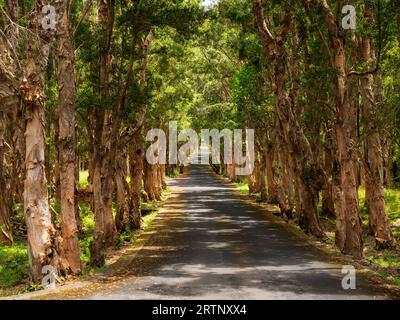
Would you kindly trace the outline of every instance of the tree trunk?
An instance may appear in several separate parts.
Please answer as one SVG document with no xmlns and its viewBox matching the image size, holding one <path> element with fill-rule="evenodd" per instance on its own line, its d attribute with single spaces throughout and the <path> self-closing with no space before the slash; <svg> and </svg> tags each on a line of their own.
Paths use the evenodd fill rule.
<svg viewBox="0 0 400 320">
<path fill-rule="evenodd" d="M 155 177 L 155 196 L 157 201 L 159 201 L 161 200 L 162 188 L 162 177 L 161 168 L 160 164 L 156 164 L 153 168 Z"/>
<path fill-rule="evenodd" d="M 58 272 L 62 267 L 59 260 L 60 245 L 57 233 L 52 221 L 49 209 L 47 181 L 45 171 L 45 131 L 44 98 L 45 74 L 51 42 L 49 38 L 39 42 L 36 37 L 30 35 L 26 44 L 27 51 L 24 63 L 24 75 L 21 89 L 26 109 L 26 128 L 25 135 L 26 155 L 25 159 L 26 171 L 26 178 L 24 184 L 24 209 L 28 241 L 30 267 L 32 280 L 37 284 L 42 278 L 42 268 L 50 264 Z M 33 20 L 29 23 L 31 30 L 36 34 L 43 34 L 41 23 L 43 17 L 41 1 L 37 1 L 34 8 Z"/>
<path fill-rule="evenodd" d="M 290 169 L 288 166 L 287 156 L 287 152 L 282 144 L 282 141 L 279 137 L 277 140 L 277 145 L 279 148 L 278 156 L 279 167 L 278 198 L 278 204 L 282 215 L 287 219 L 292 219 L 293 215 L 294 201 L 293 192 L 291 192 L 292 187 Z"/>
<path fill-rule="evenodd" d="M 334 14 L 326 1 L 321 2 L 313 1 L 312 3 L 324 14 L 326 25 L 329 31 L 331 44 L 333 48 L 333 66 L 337 68 L 336 123 L 336 139 L 337 147 L 334 174 L 334 199 L 336 211 L 336 244 L 343 253 L 352 255 L 355 259 L 362 258 L 362 250 L 363 246 L 362 235 L 362 225 L 359 213 L 357 182 L 354 169 L 356 156 L 355 144 L 356 112 L 354 105 L 350 100 L 350 96 L 348 78 L 346 71 L 346 64 L 345 41 L 341 30 L 339 30 L 340 23 Z"/>
<path fill-rule="evenodd" d="M 10 128 L 11 136 L 9 140 L 12 146 L 10 159 L 11 169 L 10 173 L 13 178 L 10 185 L 11 191 L 11 196 L 10 200 L 14 203 L 23 203 L 23 182 L 25 178 L 24 170 L 25 170 L 24 158 L 25 152 L 25 139 L 24 135 L 25 129 L 25 122 L 20 97 L 15 99 L 14 105 L 11 108 L 12 119 Z M 15 23 L 7 27 L 6 34 L 13 49 L 18 55 L 19 51 L 19 30 L 18 21 L 19 9 L 18 0 L 7 0 L 6 5 L 8 15 L 11 21 Z"/>
<path fill-rule="evenodd" d="M 293 82 L 290 98 L 288 96 L 286 87 L 287 83 L 286 60 L 285 45 L 287 40 L 288 32 L 292 29 L 292 45 L 297 45 L 296 22 L 294 18 L 286 11 L 282 13 L 279 32 L 275 35 L 269 30 L 264 15 L 264 11 L 261 0 L 253 0 L 253 13 L 255 17 L 261 39 L 272 63 L 273 84 L 273 88 L 275 100 L 275 109 L 279 120 L 278 127 L 278 133 L 280 133 L 288 151 L 289 164 L 293 173 L 299 202 L 296 209 L 300 227 L 306 232 L 322 238 L 324 234 L 319 224 L 317 205 L 318 193 L 320 186 L 320 177 L 321 171 L 313 160 L 312 151 L 309 143 L 296 117 L 296 112 L 298 105 L 296 87 Z M 298 62 L 291 66 L 291 75 L 298 75 Z M 296 47 L 292 51 L 292 56 L 296 51 Z M 297 79 L 293 79 L 295 83 Z"/>
<path fill-rule="evenodd" d="M 161 183 L 162 190 L 165 190 L 167 188 L 167 184 L 165 179 L 166 175 L 166 168 L 165 164 L 161 164 L 163 165 L 160 165 Z"/>
<path fill-rule="evenodd" d="M 109 167 L 103 167 L 103 163 L 102 159 L 97 159 L 95 163 L 93 181 L 93 198 L 95 221 L 95 233 L 93 241 L 91 245 L 91 265 L 96 266 L 102 266 L 105 262 L 105 251 L 108 247 L 112 246 L 114 242 L 115 232 L 116 231 L 112 213 L 112 205 L 114 184 L 113 177 L 110 177 L 107 173 Z"/>
<path fill-rule="evenodd" d="M 24 134 L 26 129 L 25 130 L 25 126 L 24 115 L 21 107 L 19 102 L 18 106 L 13 114 L 12 129 L 13 133 L 11 138 L 12 146 L 12 151 L 10 160 L 12 165 L 11 170 L 11 175 L 13 178 L 11 182 L 11 187 L 14 203 L 23 203 L 23 195 L 25 175 L 25 138 Z"/>
<path fill-rule="evenodd" d="M 0 190 L 2 190 L 0 196 L 0 244 L 5 244 L 12 245 L 13 241 L 12 231 L 10 221 L 11 211 L 12 209 L 10 201 L 12 198 L 10 192 L 10 177 L 8 171 L 8 167 L 6 159 L 6 149 L 7 149 L 4 137 L 6 126 L 7 116 L 0 111 Z"/>
<path fill-rule="evenodd" d="M 46 152 L 45 156 L 46 160 L 46 168 L 48 169 L 46 175 L 48 179 L 49 187 L 49 197 L 60 201 L 61 197 L 61 190 L 60 165 L 60 161 L 55 161 L 53 166 L 51 160 L 52 159 L 51 150 L 51 146 L 48 142 L 46 145 Z M 47 129 L 48 133 L 47 140 L 50 141 L 54 141 L 55 147 L 55 158 L 60 160 L 61 149 L 60 140 L 60 126 L 59 111 L 54 111 L 54 113 L 48 121 Z M 54 133 L 53 135 L 52 127 L 54 127 Z"/>
<path fill-rule="evenodd" d="M 266 156 L 266 160 L 265 169 L 267 181 L 266 183 L 267 185 L 267 201 L 272 204 L 277 204 L 279 203 L 278 198 L 278 185 L 276 179 L 276 175 L 274 167 L 275 149 L 272 143 L 267 147 Z"/>
<path fill-rule="evenodd" d="M 248 178 L 249 186 L 249 190 L 250 194 L 256 194 L 261 192 L 262 186 L 261 187 L 262 181 L 262 177 L 261 179 L 262 172 L 260 156 L 259 152 L 257 150 L 255 158 L 254 167 L 254 169 L 251 175 L 250 174 Z"/>
<path fill-rule="evenodd" d="M 75 217 L 77 225 L 78 231 L 78 239 L 79 237 L 80 239 L 83 234 L 83 225 L 80 213 L 79 201 L 76 196 L 78 190 L 80 186 L 79 184 L 80 170 L 80 158 L 78 152 L 78 146 L 77 139 L 76 139 L 74 148 L 75 150 L 75 171 L 74 175 L 75 181 L 75 209 L 74 207 L 75 213 Z"/>
<path fill-rule="evenodd" d="M 338 209 L 336 210 L 337 216 L 337 223 L 336 244 L 343 253 L 350 254 L 357 258 L 362 258 L 362 248 L 363 244 L 362 237 L 362 228 L 361 219 L 359 213 L 357 185 L 357 179 L 355 174 L 354 153 L 356 153 L 353 133 L 355 125 L 355 112 L 349 100 L 348 84 L 345 67 L 345 51 L 343 38 L 336 37 L 334 41 L 336 45 L 336 65 L 339 71 L 338 82 L 336 140 L 337 140 L 338 155 L 339 173 L 340 179 L 337 188 L 338 193 L 336 199 L 340 204 L 335 205 Z"/>
<path fill-rule="evenodd" d="M 124 177 L 124 184 L 120 183 L 119 189 L 123 185 L 128 196 L 128 210 L 127 217 L 130 230 L 141 229 L 141 200 L 143 175 L 144 141 L 141 130 L 146 114 L 146 105 L 147 101 L 144 101 L 142 108 L 136 116 L 136 122 L 134 128 L 130 126 L 133 131 L 133 136 L 130 136 L 128 141 L 133 141 L 132 148 L 130 156 L 129 173 L 131 177 L 131 185 L 129 190 Z M 153 38 L 152 30 L 150 30 L 146 36 L 142 35 L 140 46 L 141 53 L 140 68 L 138 76 L 138 85 L 143 95 L 145 95 L 147 83 L 146 77 L 148 57 L 148 50 Z M 133 53 L 131 59 L 130 73 L 128 75 L 124 92 L 126 92 L 131 79 L 131 72 L 133 68 Z M 160 177 L 160 187 L 161 189 L 162 181 L 162 177 Z M 124 167 L 127 164 L 126 159 L 124 159 Z M 121 105 L 125 106 L 123 98 Z M 125 177 L 128 170 L 126 167 L 125 172 Z"/>
<path fill-rule="evenodd" d="M 235 182 L 237 181 L 237 179 L 235 171 L 235 164 L 233 163 L 231 164 L 227 164 L 226 167 L 226 175 L 229 179 L 230 181 Z"/>
<path fill-rule="evenodd" d="M 62 257 L 67 263 L 69 267 L 69 273 L 78 275 L 81 271 L 80 253 L 78 239 L 78 230 L 75 212 L 75 172 L 76 160 L 75 147 L 76 143 L 75 120 L 75 112 L 76 90 L 74 49 L 70 32 L 69 11 L 69 0 L 64 0 L 62 4 L 62 14 L 58 24 L 58 69 L 57 78 L 59 91 L 58 104 L 59 136 L 58 135 L 59 157 L 60 203 L 61 229 L 63 238 L 62 253 Z"/>
<path fill-rule="evenodd" d="M 365 184 L 366 192 L 368 195 L 368 203 L 369 223 L 371 230 L 375 236 L 376 246 L 382 249 L 391 247 L 394 243 L 394 239 L 391 231 L 390 224 L 386 211 L 384 195 L 383 178 L 383 159 L 380 135 L 377 126 L 378 103 L 372 89 L 372 76 L 366 75 L 361 78 L 361 88 L 363 107 L 363 113 L 365 125 L 364 142 L 365 151 L 364 156 Z M 373 51 L 370 38 L 366 37 L 362 39 L 362 58 L 369 65 L 373 60 Z"/>
<path fill-rule="evenodd" d="M 384 186 L 389 189 L 392 187 L 392 183 L 391 162 L 392 155 L 391 146 L 391 142 L 389 138 L 385 136 L 383 143 L 383 151 L 384 171 Z"/>
<path fill-rule="evenodd" d="M 162 193 L 166 186 L 165 177 L 165 170 L 164 165 L 158 164 L 157 167 L 158 185 L 160 196 L 160 200 L 161 198 Z"/>
<path fill-rule="evenodd" d="M 133 145 L 131 157 L 131 178 L 130 185 L 132 194 L 133 204 L 133 209 L 129 218 L 129 224 L 131 229 L 139 229 L 141 226 L 141 212 L 140 208 L 141 204 L 141 196 L 143 177 L 143 168 L 144 146 L 144 140 L 141 131 L 139 129 L 133 138 Z"/>
<path fill-rule="evenodd" d="M 117 151 L 117 156 L 115 172 L 116 195 L 117 205 L 117 211 L 115 220 L 117 232 L 121 233 L 125 230 L 128 225 L 128 217 L 130 216 L 131 204 L 131 197 L 129 187 L 126 180 L 127 172 L 127 166 L 126 147 L 122 145 L 118 153 Z"/>
<path fill-rule="evenodd" d="M 322 209 L 321 207 L 322 214 L 328 217 L 335 217 L 335 212 L 333 196 L 332 176 L 333 164 L 332 153 L 330 149 L 325 148 L 323 155 L 324 170 L 326 174 L 326 177 L 322 191 Z"/>
<path fill-rule="evenodd" d="M 260 161 L 261 186 L 260 193 L 260 201 L 263 202 L 267 202 L 268 200 L 268 195 L 267 176 L 267 163 L 266 150 L 262 148 L 261 150 Z"/>
<path fill-rule="evenodd" d="M 111 153 L 111 130 L 112 113 L 108 105 L 103 105 L 101 110 L 96 110 L 96 123 L 94 144 L 93 167 L 93 198 L 95 221 L 95 233 L 93 241 L 91 245 L 91 265 L 96 266 L 103 265 L 105 261 L 105 249 L 113 245 L 115 233 L 115 227 L 112 212 L 112 205 L 114 186 L 114 177 L 110 175 Z M 103 104 L 107 103 L 109 95 L 109 86 L 110 52 L 111 41 L 114 23 L 114 2 L 110 0 L 99 0 L 98 14 L 99 16 L 99 25 L 101 29 L 100 50 L 100 57 L 99 61 L 100 73 L 99 81 L 100 87 L 100 98 Z"/>
<path fill-rule="evenodd" d="M 29 253 L 32 279 L 35 282 L 40 282 L 42 269 L 45 265 L 51 265 L 55 266 L 59 253 L 57 252 L 58 244 L 56 244 L 56 231 L 53 225 L 49 209 L 47 183 L 44 165 L 44 152 L 45 136 L 43 122 L 44 124 L 44 114 L 43 101 L 38 101 L 32 100 L 27 106 L 28 118 L 27 116 L 26 137 L 26 175 L 24 193 L 24 204 L 25 218 L 28 234 Z M 43 87 L 39 87 L 37 91 L 43 93 Z M 41 84 L 43 86 L 44 80 Z"/>
<path fill-rule="evenodd" d="M 156 181 L 155 171 L 154 168 L 155 166 L 150 164 L 146 161 L 144 161 L 144 174 L 143 179 L 144 185 L 144 189 L 146 192 L 150 201 L 152 201 L 156 200 L 156 193 L 155 189 Z"/>
</svg>

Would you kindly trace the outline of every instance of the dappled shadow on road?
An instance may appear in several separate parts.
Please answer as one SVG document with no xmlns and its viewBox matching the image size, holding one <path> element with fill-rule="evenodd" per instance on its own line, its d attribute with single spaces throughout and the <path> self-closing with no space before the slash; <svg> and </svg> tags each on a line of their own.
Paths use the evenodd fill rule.
<svg viewBox="0 0 400 320">
<path fill-rule="evenodd" d="M 206 166 L 197 165 L 190 168 L 190 175 L 171 182 L 174 192 L 164 211 L 156 220 L 148 232 L 149 239 L 129 266 L 128 272 L 136 277 L 121 283 L 118 287 L 96 295 L 90 298 L 141 299 L 163 298 L 236 299 L 286 299 L 307 298 L 311 299 L 348 298 L 370 298 L 374 295 L 366 283 L 359 281 L 357 291 L 343 291 L 341 284 L 341 266 L 330 264 L 309 247 L 303 244 L 292 234 L 270 220 L 256 208 L 244 203 L 235 197 L 230 187 L 224 184 L 211 174 Z"/>
</svg>

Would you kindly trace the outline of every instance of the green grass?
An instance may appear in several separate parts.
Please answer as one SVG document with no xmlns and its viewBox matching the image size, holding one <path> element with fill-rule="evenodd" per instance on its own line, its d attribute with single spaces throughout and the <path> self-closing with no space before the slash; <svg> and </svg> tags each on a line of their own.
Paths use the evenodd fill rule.
<svg viewBox="0 0 400 320">
<path fill-rule="evenodd" d="M 177 167 L 172 171 L 174 172 L 170 172 L 169 175 L 166 176 L 166 179 L 169 179 L 177 177 L 180 175 L 180 171 L 179 167 Z"/>
<path fill-rule="evenodd" d="M 86 171 L 80 171 L 79 176 L 79 184 L 81 188 L 85 188 L 89 186 L 88 177 L 89 177 L 89 173 L 86 169 Z"/>
<path fill-rule="evenodd" d="M 387 211 L 387 213 L 392 224 L 396 223 L 399 227 L 394 227 L 393 233 L 396 237 L 400 237 L 400 193 L 400 189 L 385 189 L 385 200 Z M 365 205 L 365 188 L 360 187 L 358 191 L 359 197 L 359 202 L 360 212 L 365 224 L 368 222 L 368 216 L 367 211 Z M 249 193 L 249 188 L 247 182 L 240 182 L 235 184 L 236 189 L 243 193 Z M 321 200 L 322 196 L 320 195 L 319 203 L 319 207 L 321 207 Z"/>
<path fill-rule="evenodd" d="M 396 252 L 387 250 L 389 251 L 376 252 L 367 258 L 371 263 L 378 267 L 377 271 L 383 278 L 392 280 L 396 285 L 400 285 L 400 278 L 398 270 L 400 270 L 400 256 Z M 385 202 L 388 216 L 392 225 L 392 232 L 395 237 L 400 237 L 400 189 L 385 189 Z M 365 205 L 365 189 L 361 187 L 358 191 L 360 212 L 365 228 L 368 228 L 368 214 Z M 243 193 L 249 194 L 248 184 L 245 181 L 240 183 L 235 183 L 236 189 Z M 320 194 L 318 207 L 321 208 L 322 204 L 322 194 Z"/>
<path fill-rule="evenodd" d="M 29 275 L 29 261 L 26 241 L 19 241 L 10 246 L 0 245 L 0 289 L 6 289 L 19 284 L 28 279 Z M 84 203 L 80 203 L 79 206 L 82 223 L 82 239 L 79 240 L 80 250 L 80 256 L 84 265 L 88 265 L 90 261 L 90 243 L 92 242 L 95 228 L 94 216 L 89 204 Z M 119 236 L 119 238 L 116 242 L 117 247 L 124 242 L 133 240 L 141 234 L 152 222 L 159 212 L 157 203 L 142 203 L 142 208 L 149 210 L 154 210 L 143 217 L 143 229 L 131 232 L 127 231 Z M 60 204 L 56 201 L 51 201 L 50 204 L 56 220 L 56 224 L 59 225 L 59 218 Z M 81 188 L 88 187 L 88 171 L 80 171 L 79 183 Z M 89 267 L 85 267 L 84 274 L 91 273 L 94 269 Z M 34 290 L 34 287 L 30 286 L 26 290 Z M 23 218 L 22 206 L 19 211 Z M 115 203 L 113 206 L 113 213 L 115 216 Z M 96 268 L 96 270 L 101 270 L 101 268 Z"/>
<path fill-rule="evenodd" d="M 391 220 L 395 220 L 400 219 L 400 190 L 389 189 L 391 190 L 386 190 L 385 195 L 385 197 L 386 205 L 389 217 Z"/>
<path fill-rule="evenodd" d="M 143 217 L 143 227 L 144 229 L 148 227 L 152 222 L 158 214 L 159 212 L 159 210 L 155 211 L 154 211 L 149 214 L 147 214 L 147 215 Z"/>
<path fill-rule="evenodd" d="M 386 189 L 385 192 L 385 201 L 388 214 L 391 220 L 398 219 L 400 219 L 400 190 L 394 189 Z M 363 188 L 359 188 L 358 195 L 359 193 L 359 202 L 362 213 L 366 213 L 365 208 L 365 189 Z"/>
<path fill-rule="evenodd" d="M 391 222 L 394 226 L 392 231 L 395 237 L 400 237 L 400 190 L 394 189 L 385 189 L 385 202 L 388 216 Z M 358 192 L 359 196 L 359 201 L 361 216 L 363 220 L 364 224 L 368 224 L 368 214 L 365 205 L 365 189 L 360 187 Z"/>
<path fill-rule="evenodd" d="M 384 268 L 400 268 L 400 257 L 392 252 L 383 252 L 379 257 L 373 256 L 368 257 L 368 261 L 369 260 L 383 267 Z"/>
<path fill-rule="evenodd" d="M 27 247 L 25 243 L 14 243 L 14 246 L 0 246 L 0 287 L 7 287 L 19 284 L 23 280 L 27 278 L 29 274 L 29 263 L 28 256 Z"/>
<path fill-rule="evenodd" d="M 128 230 L 119 235 L 119 237 L 116 242 L 116 246 L 117 248 L 121 247 L 124 242 L 129 242 L 137 238 L 152 222 L 155 218 L 159 212 L 159 210 L 155 210 L 142 218 L 142 228 L 139 230 L 130 231 Z"/>
<path fill-rule="evenodd" d="M 84 234 L 93 234 L 95 228 L 94 215 L 91 210 L 89 204 L 84 203 L 80 203 L 82 204 L 79 204 L 80 211 L 80 215 L 82 220 L 82 230 Z"/>
<path fill-rule="evenodd" d="M 80 252 L 80 256 L 82 263 L 87 264 L 90 262 L 90 243 L 92 242 L 93 238 L 93 236 L 89 236 L 89 237 L 84 238 L 86 239 L 79 240 Z"/>
<path fill-rule="evenodd" d="M 247 183 L 248 182 L 237 182 L 239 183 L 235 183 L 235 187 L 242 193 L 248 194 L 249 192 L 249 187 Z"/>
<path fill-rule="evenodd" d="M 85 238 L 79 241 L 80 249 L 81 253 L 80 254 L 81 260 L 86 266 L 90 261 L 90 243 L 92 242 L 95 228 L 94 216 L 91 210 L 89 205 L 82 203 L 80 206 L 80 213 L 83 227 L 82 230 L 85 235 Z M 130 231 L 128 230 L 123 233 L 119 235 L 118 239 L 116 241 L 116 247 L 119 248 L 124 242 L 128 242 L 132 240 L 140 234 L 140 230 L 136 231 Z M 142 230 L 148 227 L 157 215 L 159 210 L 156 210 L 146 215 L 143 219 L 143 228 Z M 142 203 L 142 207 L 147 208 L 155 208 L 154 204 L 150 203 Z M 94 270 L 88 266 L 86 271 L 85 269 L 85 274 L 90 273 Z M 101 269 L 96 268 L 97 271 Z"/>
<path fill-rule="evenodd" d="M 11 246 L 0 246 L 0 288 L 4 288 L 14 286 L 21 283 L 21 282 L 29 277 L 29 262 L 26 242 L 18 242 Z M 95 227 L 93 214 L 90 209 L 89 205 L 85 204 L 80 204 L 80 210 L 85 238 L 80 240 L 79 239 L 81 261 L 86 265 L 90 262 L 90 243 L 92 242 Z M 149 226 L 158 214 L 159 210 L 156 210 L 143 217 L 143 229 L 132 232 L 128 231 L 120 235 L 116 245 L 118 247 L 124 242 L 130 241 L 139 235 L 141 231 Z M 143 203 L 143 206 L 147 208 L 155 208 L 154 204 L 150 203 Z M 92 272 L 94 270 L 88 267 L 85 271 L 85 274 Z"/>
<path fill-rule="evenodd" d="M 398 276 L 399 272 L 395 270 L 400 270 L 400 257 L 396 254 L 392 252 L 384 252 L 376 256 L 368 256 L 368 260 L 377 265 L 383 269 L 377 271 L 383 278 L 392 280 L 396 285 L 400 285 L 400 276 Z"/>
<path fill-rule="evenodd" d="M 79 176 L 79 186 L 82 188 L 87 188 L 89 185 L 88 179 L 89 175 L 88 169 L 84 171 L 80 171 Z M 126 180 L 129 185 L 130 181 L 130 176 L 126 177 Z"/>
<path fill-rule="evenodd" d="M 89 204 L 83 203 L 79 204 L 80 211 L 80 215 L 82 222 L 82 231 L 85 236 L 85 238 L 79 241 L 80 246 L 81 254 L 80 253 L 81 260 L 84 264 L 88 264 L 90 260 L 90 243 L 92 242 L 95 229 L 94 215 L 90 208 Z"/>
</svg>

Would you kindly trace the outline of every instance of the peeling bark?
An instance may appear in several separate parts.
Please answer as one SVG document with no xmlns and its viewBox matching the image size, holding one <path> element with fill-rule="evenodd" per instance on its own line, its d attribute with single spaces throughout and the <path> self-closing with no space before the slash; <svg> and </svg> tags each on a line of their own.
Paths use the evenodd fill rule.
<svg viewBox="0 0 400 320">
<path fill-rule="evenodd" d="M 394 241 L 390 226 L 390 222 L 386 212 L 383 181 L 383 159 L 381 141 L 380 135 L 377 127 L 377 123 L 378 102 L 372 88 L 372 75 L 366 75 L 361 78 L 361 89 L 363 105 L 362 108 L 365 125 L 364 142 L 365 149 L 364 154 L 365 186 L 368 197 L 367 203 L 368 207 L 370 229 L 375 237 L 376 246 L 381 249 L 393 247 Z M 362 39 L 361 46 L 362 57 L 365 62 L 370 64 L 373 60 L 374 53 L 371 47 L 371 39 L 367 37 Z"/>
<path fill-rule="evenodd" d="M 275 152 L 275 148 L 271 142 L 267 147 L 267 150 L 265 156 L 266 160 L 265 167 L 265 173 L 267 180 L 266 184 L 267 186 L 267 201 L 272 204 L 277 204 L 279 203 L 278 196 L 278 184 L 276 180 L 276 173 L 274 167 Z"/>
<path fill-rule="evenodd" d="M 58 110 L 59 132 L 58 140 L 59 152 L 59 158 L 60 200 L 61 230 L 63 238 L 62 249 L 62 257 L 65 261 L 67 268 L 66 272 L 73 274 L 79 274 L 81 270 L 80 253 L 78 239 L 78 230 L 75 212 L 75 169 L 76 163 L 75 144 L 76 146 L 75 117 L 76 85 L 75 74 L 75 62 L 74 51 L 70 29 L 69 14 L 68 10 L 69 4 L 69 0 L 64 0 L 60 11 L 62 15 L 58 23 L 58 67 L 57 78 L 59 91 L 58 102 Z"/>
<path fill-rule="evenodd" d="M 103 106 L 102 110 L 96 110 L 95 120 L 96 124 L 94 142 L 93 165 L 93 200 L 95 220 L 95 233 L 94 238 L 91 244 L 91 265 L 97 266 L 105 264 L 105 250 L 109 247 L 113 245 L 116 231 L 112 213 L 112 204 L 114 188 L 114 177 L 110 175 L 111 165 L 111 142 L 112 120 L 112 113 L 108 106 Z M 110 0 L 99 0 L 98 14 L 99 18 L 99 25 L 101 29 L 100 54 L 99 64 L 100 66 L 100 75 L 99 79 L 100 89 L 100 97 L 104 104 L 108 101 L 109 91 L 110 49 L 114 23 L 114 1 Z"/>
<path fill-rule="evenodd" d="M 5 244 L 12 245 L 13 241 L 12 230 L 10 222 L 11 211 L 12 209 L 10 201 L 12 197 L 10 193 L 10 176 L 8 172 L 8 165 L 6 159 L 6 154 L 7 148 L 4 137 L 5 130 L 6 124 L 6 115 L 0 111 L 0 190 L 2 190 L 0 196 L 0 244 Z"/>
<path fill-rule="evenodd" d="M 156 185 L 156 166 L 150 164 L 146 161 L 144 161 L 144 173 L 143 178 L 144 190 L 145 190 L 150 201 L 152 201 L 156 200 L 156 189 L 155 191 Z"/>
<path fill-rule="evenodd" d="M 126 147 L 121 147 L 117 155 L 115 173 L 116 194 L 117 206 L 117 211 L 115 219 L 116 228 L 119 233 L 122 233 L 128 226 L 128 219 L 131 214 L 132 206 L 132 198 L 128 184 L 126 180 L 127 172 L 127 166 Z"/>
<path fill-rule="evenodd" d="M 263 177 L 262 175 L 263 171 L 262 169 L 261 158 L 259 150 L 257 150 L 256 153 L 254 165 L 254 169 L 251 175 L 248 177 L 249 189 L 250 194 L 256 194 L 261 192 L 262 188 L 262 181 Z"/>
<path fill-rule="evenodd" d="M 264 16 L 264 11 L 261 0 L 253 0 L 253 13 L 255 17 L 260 37 L 272 63 L 272 76 L 273 88 L 275 99 L 275 110 L 279 120 L 278 127 L 278 131 L 287 149 L 289 166 L 294 175 L 294 180 L 297 192 L 296 197 L 297 202 L 296 211 L 300 226 L 305 232 L 310 233 L 318 237 L 323 237 L 324 234 L 320 226 L 317 207 L 318 193 L 320 189 L 320 176 L 322 173 L 318 165 L 313 159 L 311 147 L 296 117 L 298 108 L 297 94 L 298 88 L 296 84 L 297 79 L 292 79 L 292 85 L 289 97 L 287 91 L 288 77 L 286 69 L 286 56 L 285 47 L 289 31 L 291 31 L 292 39 L 292 52 L 291 57 L 293 65 L 290 66 L 290 72 L 292 76 L 298 77 L 298 59 L 295 57 L 297 48 L 296 20 L 285 10 L 281 16 L 279 31 L 274 34 L 270 31 Z"/>
<path fill-rule="evenodd" d="M 26 154 L 25 158 L 26 172 L 26 178 L 24 184 L 24 210 L 27 229 L 29 258 L 32 280 L 36 283 L 40 282 L 42 275 L 42 268 L 47 265 L 52 265 L 58 273 L 63 268 L 60 259 L 60 238 L 53 224 L 49 207 L 47 181 L 45 171 L 45 130 L 44 99 L 45 73 L 48 61 L 50 47 L 52 41 L 51 34 L 45 34 L 41 26 L 43 2 L 38 0 L 35 4 L 29 27 L 32 32 L 42 36 L 43 41 L 38 41 L 36 37 L 30 36 L 26 42 L 26 57 L 24 63 L 24 75 L 21 87 L 22 97 L 26 107 L 26 127 L 25 136 Z"/>
<path fill-rule="evenodd" d="M 131 179 L 130 186 L 132 194 L 133 204 L 133 208 L 130 216 L 129 217 L 129 225 L 131 229 L 139 229 L 141 226 L 141 210 L 140 212 L 141 198 L 143 175 L 144 141 L 141 131 L 139 129 L 133 138 L 133 145 L 131 157 Z"/>
<path fill-rule="evenodd" d="M 333 166 L 333 159 L 331 150 L 326 147 L 323 153 L 323 158 L 324 170 L 326 174 L 326 177 L 322 191 L 322 204 L 321 213 L 328 217 L 335 217 L 335 210 L 333 196 L 332 176 Z"/>
</svg>

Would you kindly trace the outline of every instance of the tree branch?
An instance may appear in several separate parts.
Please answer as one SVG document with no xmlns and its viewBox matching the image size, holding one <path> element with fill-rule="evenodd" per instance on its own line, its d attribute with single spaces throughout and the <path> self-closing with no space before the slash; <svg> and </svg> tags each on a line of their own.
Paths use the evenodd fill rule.
<svg viewBox="0 0 400 320">
<path fill-rule="evenodd" d="M 260 35 L 264 42 L 268 47 L 272 48 L 272 46 L 275 46 L 275 39 L 273 35 L 270 31 L 268 27 L 265 19 L 264 12 L 262 4 L 262 0 L 254 0 L 252 1 L 253 7 L 253 13 L 256 20 L 257 25 Z"/>
</svg>

